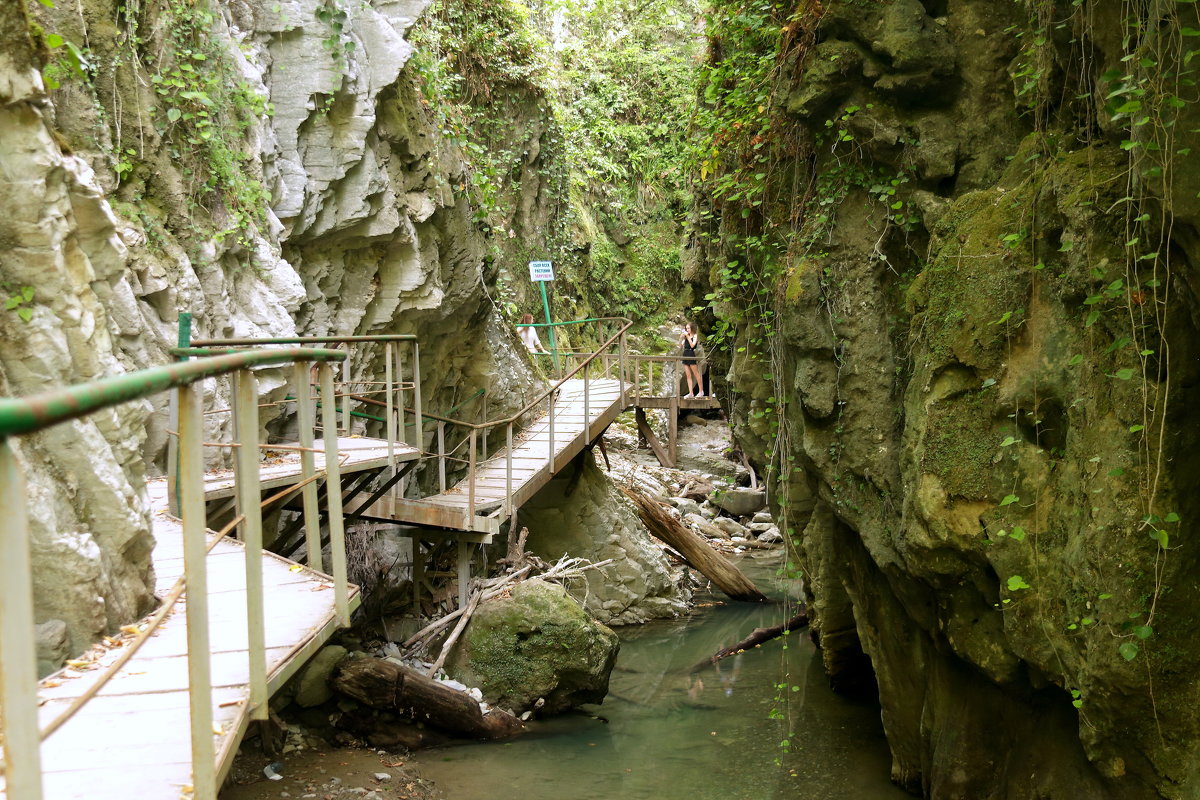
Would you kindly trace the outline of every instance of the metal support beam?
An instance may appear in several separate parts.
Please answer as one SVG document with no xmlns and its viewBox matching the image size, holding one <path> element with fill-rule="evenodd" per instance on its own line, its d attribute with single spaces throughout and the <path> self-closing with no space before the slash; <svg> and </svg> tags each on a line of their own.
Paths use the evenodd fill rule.
<svg viewBox="0 0 1200 800">
<path fill-rule="evenodd" d="M 248 631 L 249 684 L 249 714 L 251 720 L 267 720 L 269 715 L 266 668 L 262 558 L 262 525 L 260 501 L 259 458 L 259 421 L 257 401 L 257 381 L 252 371 L 244 370 L 234 374 L 234 421 L 237 441 L 241 446 L 236 451 L 235 474 L 238 504 L 244 519 L 241 525 L 241 538 L 245 546 L 246 604 Z"/>
<path fill-rule="evenodd" d="M 313 451 L 315 423 L 312 394 L 313 390 L 310 365 L 305 363 L 296 363 L 293 372 L 297 402 L 297 420 L 299 445 L 303 448 L 300 453 L 301 479 L 306 481 L 316 475 Z M 307 482 L 302 491 L 303 505 L 303 522 L 307 547 L 307 563 L 309 567 L 320 572 L 324 571 L 320 542 L 320 517 L 318 501 L 318 488 L 315 481 Z M 325 408 L 332 407 L 326 404 Z"/>
<path fill-rule="evenodd" d="M 460 539 L 458 545 L 457 571 L 458 575 L 458 601 L 460 609 L 465 609 L 467 604 L 470 578 L 471 555 L 470 550 L 471 544 Z"/>
<path fill-rule="evenodd" d="M 3 600 L 0 604 L 0 707 L 4 745 L 4 770 L 7 796 L 13 800 L 42 800 L 42 789 L 38 719 L 37 675 L 31 563 L 24 477 L 8 439 L 0 437 L 0 508 L 4 509 L 6 520 L 0 535 L 0 575 L 3 579 Z"/>
<path fill-rule="evenodd" d="M 321 391 L 327 491 L 326 495 L 332 567 L 334 581 L 336 613 L 342 627 L 350 627 L 350 614 L 348 596 L 348 583 L 344 531 L 340 468 L 339 464 L 333 377 L 331 366 L 323 363 L 319 368 Z"/>
<path fill-rule="evenodd" d="M 196 800 L 215 800 L 217 793 L 214 746 L 206 558 L 207 550 L 202 443 L 203 419 L 199 391 L 194 385 L 178 389 L 180 456 L 179 482 L 185 565 L 189 692 L 193 772 L 193 795 Z"/>
</svg>

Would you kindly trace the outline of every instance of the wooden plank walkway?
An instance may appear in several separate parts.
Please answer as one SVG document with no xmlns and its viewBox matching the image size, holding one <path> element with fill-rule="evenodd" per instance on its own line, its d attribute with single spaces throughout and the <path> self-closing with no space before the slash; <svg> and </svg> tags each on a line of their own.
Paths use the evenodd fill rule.
<svg viewBox="0 0 1200 800">
<path fill-rule="evenodd" d="M 342 459 L 341 474 L 380 467 L 387 464 L 387 440 L 353 437 L 338 437 L 338 455 Z M 300 473 L 300 454 L 294 451 L 276 450 L 278 454 L 262 464 L 260 468 L 260 484 L 262 489 L 277 488 L 299 482 Z M 234 493 L 234 472 L 230 470 L 205 473 L 205 489 L 206 501 L 232 497 Z M 419 458 L 419 451 L 416 447 L 395 443 L 393 449 L 397 463 Z M 318 451 L 314 456 L 316 471 L 321 472 L 324 468 L 324 454 Z M 296 447 L 298 443 L 292 442 L 285 446 Z M 269 444 L 265 449 L 270 452 Z M 317 449 L 321 446 L 318 440 Z"/>
<path fill-rule="evenodd" d="M 188 693 L 186 592 L 157 630 L 103 690 L 42 744 L 44 797 L 55 800 L 136 797 L 140 800 L 177 800 L 188 795 L 192 771 Z M 244 547 L 228 537 L 217 544 L 207 556 L 215 749 L 219 778 L 226 773 L 248 724 L 249 672 Z M 337 630 L 333 578 L 268 552 L 263 552 L 264 612 L 268 690 L 274 694 Z M 161 598 L 183 573 L 182 526 L 167 514 L 166 480 L 148 481 L 156 544 L 153 554 L 157 592 Z M 120 657 L 121 646 L 113 647 L 94 662 L 66 668 L 42 681 L 38 690 L 40 725 L 44 727 L 97 681 L 104 667 Z M 339 438 L 343 474 L 387 465 L 387 446 L 384 440 Z M 290 453 L 261 467 L 262 488 L 280 487 L 299 481 L 299 453 Z M 219 499 L 232 493 L 232 472 L 206 474 L 206 499 Z M 395 447 L 397 462 L 418 458 L 417 448 Z M 350 609 L 360 604 L 358 587 L 350 586 Z M 5 780 L 0 772 L 0 797 L 6 797 Z M 316 455 L 317 471 L 323 470 L 323 455 Z"/>
<path fill-rule="evenodd" d="M 618 380 L 590 380 L 587 392 L 587 430 L 584 424 L 585 403 L 584 381 L 572 380 L 564 383 L 554 401 L 554 459 L 551 465 L 549 419 L 546 414 L 514 437 L 512 467 L 513 506 L 518 508 L 541 488 L 564 466 L 611 423 L 626 407 Z M 346 511 L 368 519 L 434 526 L 493 534 L 498 532 L 507 515 L 504 505 L 506 494 L 507 448 L 502 448 L 477 465 L 474 481 L 475 515 L 468 517 L 469 481 L 463 480 L 443 493 L 418 500 L 383 497 L 369 508 L 351 507 Z"/>
</svg>

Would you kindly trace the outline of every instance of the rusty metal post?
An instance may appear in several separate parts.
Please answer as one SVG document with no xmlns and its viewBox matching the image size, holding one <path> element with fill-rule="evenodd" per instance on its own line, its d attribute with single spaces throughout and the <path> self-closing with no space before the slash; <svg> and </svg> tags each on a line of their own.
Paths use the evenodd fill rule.
<svg viewBox="0 0 1200 800">
<path fill-rule="evenodd" d="M 506 427 L 506 506 L 505 510 L 506 514 L 511 517 L 512 511 L 512 482 L 513 460 L 513 424 L 510 420 Z"/>
<path fill-rule="evenodd" d="M 469 437 L 469 461 L 467 481 L 468 481 L 468 495 L 467 518 L 469 523 L 474 523 L 476 485 L 477 430 L 472 427 Z M 474 530 L 473 526 L 469 526 L 467 530 Z"/>
<path fill-rule="evenodd" d="M 437 423 L 437 442 L 438 462 L 439 492 L 444 493 L 447 488 L 446 463 L 445 438 L 445 422 L 439 420 Z"/>
<path fill-rule="evenodd" d="M 406 415 L 404 403 L 404 369 L 402 348 L 396 347 L 395 352 L 396 365 L 395 369 L 396 385 L 396 405 L 397 409 L 399 441 L 405 445 L 409 442 L 406 423 Z"/>
<path fill-rule="evenodd" d="M 623 331 L 619 337 L 619 371 L 620 403 L 622 407 L 627 406 L 625 385 L 626 373 L 626 337 Z"/>
<path fill-rule="evenodd" d="M 0 709 L 3 713 L 4 768 L 7 796 L 16 800 L 42 800 L 42 786 L 38 716 L 37 675 L 31 561 L 24 477 L 8 439 L 0 436 L 0 505 L 6 517 L 5 529 L 0 535 L 0 574 L 3 578 L 4 598 L 0 605 L 0 650 L 3 654 L 3 667 L 0 671 Z"/>
<path fill-rule="evenodd" d="M 296 363 L 293 369 L 293 380 L 296 385 L 298 440 L 302 449 L 300 453 L 301 479 L 306 482 L 302 490 L 303 514 L 306 543 L 307 563 L 309 567 L 320 572 L 324 571 L 321 543 L 317 481 L 309 480 L 316 475 L 314 454 L 311 449 L 314 445 L 315 418 L 313 403 L 313 386 L 311 380 L 311 365 L 307 363 Z"/>
<path fill-rule="evenodd" d="M 423 404 L 423 398 L 421 385 L 419 343 L 413 339 L 413 367 L 412 371 L 413 379 L 415 430 L 414 443 L 420 452 L 425 450 Z"/>
<path fill-rule="evenodd" d="M 326 496 L 332 567 L 334 582 L 336 612 L 341 627 L 350 627 L 347 567 L 344 534 L 344 522 L 342 502 L 342 494 L 336 423 L 336 411 L 334 403 L 334 386 L 332 370 L 328 364 L 322 363 L 319 370 L 321 386 L 326 477 Z"/>
<path fill-rule="evenodd" d="M 554 392 L 552 390 L 547 397 L 548 406 L 548 437 L 549 443 L 548 462 L 551 475 L 555 472 L 554 458 L 555 452 L 555 437 L 554 414 Z"/>
<path fill-rule="evenodd" d="M 669 467 L 675 468 L 677 461 L 678 412 L 679 412 L 679 397 L 671 397 L 669 405 L 668 436 L 669 441 L 668 446 L 668 454 L 670 462 Z"/>
<path fill-rule="evenodd" d="M 352 417 L 350 404 L 351 398 L 352 388 L 347 376 L 345 374 L 348 370 L 348 363 L 343 366 L 343 377 L 346 378 L 342 383 L 342 396 L 341 400 L 342 418 L 342 428 L 347 436 L 351 435 L 351 427 Z"/>
<path fill-rule="evenodd" d="M 460 539 L 458 543 L 458 570 L 458 593 L 459 609 L 465 610 L 468 599 L 469 591 L 471 558 L 470 549 L 470 543 Z"/>
<path fill-rule="evenodd" d="M 234 373 L 234 422 L 237 442 L 241 445 L 236 451 L 235 474 L 239 511 L 244 517 L 241 530 L 245 559 L 249 673 L 249 710 L 251 720 L 266 720 L 269 714 L 265 651 L 261 498 L 259 464 L 259 422 L 256 378 L 249 369 Z"/>
<path fill-rule="evenodd" d="M 186 624 L 187 628 L 190 722 L 194 797 L 198 800 L 215 800 L 217 792 L 213 722 L 206 558 L 207 547 L 202 440 L 203 423 L 201 402 L 195 385 L 178 389 L 180 448 L 179 480 L 186 589 Z"/>
<path fill-rule="evenodd" d="M 396 427 L 394 397 L 393 343 L 387 342 L 385 346 L 385 375 L 386 387 L 385 391 L 386 403 L 386 430 L 388 461 L 389 471 L 394 474 L 396 465 L 394 449 L 394 443 L 396 439 Z"/>
</svg>

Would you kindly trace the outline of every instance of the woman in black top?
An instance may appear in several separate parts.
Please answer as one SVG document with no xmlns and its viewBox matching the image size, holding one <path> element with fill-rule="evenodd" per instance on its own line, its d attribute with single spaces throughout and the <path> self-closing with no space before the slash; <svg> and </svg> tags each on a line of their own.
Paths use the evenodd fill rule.
<svg viewBox="0 0 1200 800">
<path fill-rule="evenodd" d="M 699 346 L 699 337 L 694 325 L 690 322 L 685 325 L 685 329 L 680 341 L 682 351 L 684 371 L 688 382 L 689 393 L 683 398 L 705 397 L 704 388 L 696 351 Z"/>
</svg>

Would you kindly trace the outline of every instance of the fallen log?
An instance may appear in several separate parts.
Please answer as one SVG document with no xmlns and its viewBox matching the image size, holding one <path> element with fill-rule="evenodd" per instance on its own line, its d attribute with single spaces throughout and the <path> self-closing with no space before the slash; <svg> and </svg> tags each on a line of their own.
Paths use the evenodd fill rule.
<svg viewBox="0 0 1200 800">
<path fill-rule="evenodd" d="M 330 680 L 330 686 L 338 692 L 372 708 L 401 713 L 437 729 L 466 738 L 483 739 L 504 739 L 523 733 L 526 728 L 518 718 L 496 708 L 484 714 L 475 700 L 466 694 L 428 678 L 416 671 L 387 660 L 366 656 L 345 659 L 339 663 Z"/>
<path fill-rule="evenodd" d="M 780 636 L 792 630 L 806 627 L 809 621 L 806 608 L 787 621 L 779 625 L 768 628 L 755 628 L 750 635 L 735 644 L 721 649 L 708 658 L 699 662 L 691 668 L 690 673 L 698 672 L 722 659 L 748 650 Z"/>
<path fill-rule="evenodd" d="M 731 599 L 750 602 L 764 602 L 768 600 L 743 573 L 711 547 L 700 537 L 668 513 L 664 508 L 641 492 L 628 486 L 620 486 L 621 490 L 630 498 L 650 533 L 675 549 L 688 565 L 700 572 Z"/>
</svg>

